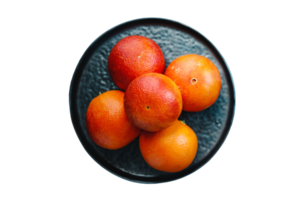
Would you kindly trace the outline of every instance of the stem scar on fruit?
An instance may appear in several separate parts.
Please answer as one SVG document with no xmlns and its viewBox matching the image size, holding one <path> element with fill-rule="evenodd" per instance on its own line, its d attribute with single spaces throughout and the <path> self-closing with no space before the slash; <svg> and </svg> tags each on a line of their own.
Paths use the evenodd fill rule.
<svg viewBox="0 0 300 200">
<path fill-rule="evenodd" d="M 148 109 L 149 109 L 149 106 L 145 107 Z"/>
<path fill-rule="evenodd" d="M 197 83 L 197 79 L 196 78 L 192 78 L 191 81 L 192 84 L 196 84 Z"/>
</svg>

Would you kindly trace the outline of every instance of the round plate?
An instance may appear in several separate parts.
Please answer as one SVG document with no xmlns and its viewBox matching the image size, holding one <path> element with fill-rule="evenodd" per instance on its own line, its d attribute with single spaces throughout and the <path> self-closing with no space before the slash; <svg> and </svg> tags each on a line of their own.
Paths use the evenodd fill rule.
<svg viewBox="0 0 300 200">
<path fill-rule="evenodd" d="M 213 157 L 224 141 L 230 129 L 233 119 L 235 103 L 234 85 L 228 68 L 223 58 L 214 46 L 204 36 L 192 29 L 177 22 L 164 19 L 139 19 L 122 24 L 108 31 L 94 41 L 86 51 L 79 62 L 74 73 L 70 88 L 69 99 L 72 122 L 78 137 L 85 149 L 94 160 L 107 170 L 118 176 L 131 181 L 146 183 L 155 183 L 171 181 L 185 176 L 197 170 Z M 123 38 L 131 35 L 141 35 L 149 38 L 155 41 L 160 47 L 164 54 L 166 67 L 176 58 L 183 55 L 192 53 L 204 56 L 208 58 L 216 65 L 220 72 L 222 81 L 222 88 L 218 99 L 214 105 L 203 111 L 195 113 L 183 111 L 179 119 L 183 121 L 194 130 L 198 138 L 198 149 L 197 154 L 192 164 L 183 171 L 175 173 L 169 173 L 158 171 L 150 167 L 144 160 L 140 152 L 138 142 L 138 138 L 125 147 L 118 150 L 110 150 L 104 149 L 96 145 L 89 137 L 87 133 L 85 121 L 85 116 L 87 108 L 92 99 L 104 91 L 120 89 L 114 83 L 111 78 L 108 71 L 107 62 L 109 54 L 114 45 Z"/>
</svg>

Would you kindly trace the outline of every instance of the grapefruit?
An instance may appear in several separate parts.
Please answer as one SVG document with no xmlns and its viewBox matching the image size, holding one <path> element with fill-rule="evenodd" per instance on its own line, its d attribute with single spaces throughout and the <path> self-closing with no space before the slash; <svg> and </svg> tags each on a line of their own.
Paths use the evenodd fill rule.
<svg viewBox="0 0 300 200">
<path fill-rule="evenodd" d="M 189 54 L 177 58 L 169 64 L 164 74 L 170 78 L 175 82 L 179 89 L 181 93 L 183 102 L 183 110 L 185 111 L 196 112 L 201 111 L 209 107 L 214 104 L 218 97 L 221 89 L 221 77 L 219 72 L 217 68 L 212 61 L 207 58 L 206 57 L 194 54 Z"/>
<path fill-rule="evenodd" d="M 181 122 L 176 120 L 171 126 L 163 130 L 153 133 L 152 132 L 142 131 L 139 140 L 139 144 L 142 155 L 146 162 L 152 167 L 158 170 L 166 172 L 178 172 L 188 167 L 193 161 L 196 155 L 198 147 L 198 142 L 197 137 L 193 130 L 188 126 Z"/>
<path fill-rule="evenodd" d="M 113 150 L 121 148 L 125 146 L 139 136 L 141 130 L 131 124 L 126 115 L 123 102 L 124 96 L 124 92 L 115 90 L 111 90 L 104 93 L 94 98 L 90 103 L 87 110 L 86 115 L 86 124 L 88 133 L 90 138 L 98 145 L 104 148 Z"/>
<path fill-rule="evenodd" d="M 182 110 L 182 100 L 180 92 L 175 83 L 171 79 L 167 77 L 162 74 L 154 73 L 149 73 L 140 76 L 131 82 L 127 89 L 125 93 L 124 101 L 125 111 L 129 119 L 133 125 L 139 128 L 147 131 L 154 132 L 161 130 L 168 127 L 176 120 L 177 120 Z"/>
<path fill-rule="evenodd" d="M 111 76 L 115 84 L 122 90 L 126 90 L 131 81 L 143 74 L 152 72 L 159 73 L 163 73 L 165 68 L 165 62 L 163 54 L 159 46 L 152 40 L 146 37 L 135 35 L 129 36 L 122 39 L 113 47 L 108 58 L 108 69 Z"/>
</svg>

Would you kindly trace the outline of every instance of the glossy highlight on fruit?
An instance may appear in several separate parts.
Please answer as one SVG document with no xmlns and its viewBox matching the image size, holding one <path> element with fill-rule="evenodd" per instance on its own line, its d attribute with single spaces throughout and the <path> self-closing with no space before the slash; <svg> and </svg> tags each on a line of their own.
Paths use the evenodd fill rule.
<svg viewBox="0 0 300 200">
<path fill-rule="evenodd" d="M 128 117 L 132 124 L 141 129 L 152 132 L 155 132 L 171 126 L 174 121 L 177 120 L 182 110 L 182 98 L 179 90 L 176 85 L 171 79 L 167 77 L 162 74 L 154 73 L 149 73 L 141 76 L 132 81 L 128 87 L 125 93 L 124 101 L 125 111 Z"/>
<path fill-rule="evenodd" d="M 176 120 L 170 127 L 154 133 L 145 131 L 142 131 L 139 140 L 139 144 L 142 155 L 145 160 L 149 165 L 155 169 L 166 172 L 178 172 L 188 167 L 193 161 L 196 155 L 198 147 L 198 143 L 197 136 L 191 128 L 180 121 Z"/>
<path fill-rule="evenodd" d="M 136 78 L 143 74 L 152 72 L 159 73 L 163 73 L 165 68 L 165 62 L 164 58 L 163 53 L 158 45 L 152 40 L 143 36 L 134 35 L 123 38 L 112 49 L 108 58 L 108 69 L 111 76 L 115 84 L 122 90 L 126 90 L 129 84 Z"/>
<path fill-rule="evenodd" d="M 181 93 L 183 102 L 183 110 L 185 111 L 196 112 L 201 111 L 209 107 L 214 104 L 218 97 L 221 89 L 221 77 L 219 72 L 217 68 L 212 61 L 207 58 L 206 57 L 194 54 L 189 54 L 177 58 L 170 63 L 166 70 L 164 74 L 170 78 L 175 82 L 179 89 Z"/>
<path fill-rule="evenodd" d="M 104 93 L 94 98 L 90 103 L 87 110 L 86 115 L 86 124 L 88 133 L 90 138 L 98 145 L 104 148 L 113 150 L 121 148 L 125 146 L 138 137 L 141 131 L 139 128 L 133 126 L 128 119 L 125 112 L 124 107 L 123 101 L 125 92 L 115 90 L 111 90 Z"/>
</svg>

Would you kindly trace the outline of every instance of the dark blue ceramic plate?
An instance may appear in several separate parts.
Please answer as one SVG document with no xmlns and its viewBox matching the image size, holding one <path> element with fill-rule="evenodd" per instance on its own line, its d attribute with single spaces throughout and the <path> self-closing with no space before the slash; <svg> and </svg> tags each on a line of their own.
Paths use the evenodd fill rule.
<svg viewBox="0 0 300 200">
<path fill-rule="evenodd" d="M 171 181 L 185 176 L 197 170 L 212 158 L 224 141 L 230 129 L 233 120 L 235 104 L 235 98 L 233 81 L 228 68 L 223 58 L 214 46 L 204 36 L 192 29 L 182 24 L 169 20 L 153 18 L 155 19 L 140 19 L 132 21 L 119 25 L 103 34 L 90 45 L 82 57 L 74 73 L 70 88 L 69 98 L 71 118 L 76 132 L 79 139 L 86 150 L 94 160 L 107 170 L 118 176 L 131 181 L 146 183 L 157 183 Z M 85 114 L 90 101 L 100 93 L 110 90 L 119 89 L 112 80 L 108 72 L 107 61 L 110 52 L 114 45 L 121 39 L 130 35 L 141 35 L 152 39 L 159 45 L 164 54 L 166 67 L 176 58 L 183 55 L 192 53 L 202 55 L 210 59 L 218 68 L 220 72 L 222 80 L 222 88 L 218 99 L 214 105 L 207 109 L 197 113 L 185 112 L 183 111 L 179 119 L 182 120 L 194 130 L 197 135 L 199 145 L 196 157 L 191 165 L 186 169 L 177 173 L 167 173 L 158 171 L 150 167 L 144 160 L 140 152 L 138 144 L 138 138 L 124 148 L 117 150 L 106 150 L 96 145 L 88 136 L 85 121 Z"/>
</svg>

